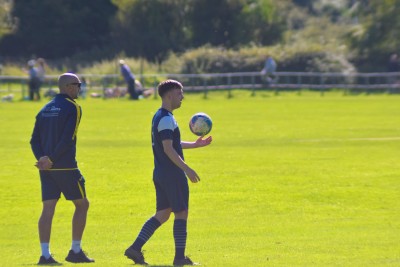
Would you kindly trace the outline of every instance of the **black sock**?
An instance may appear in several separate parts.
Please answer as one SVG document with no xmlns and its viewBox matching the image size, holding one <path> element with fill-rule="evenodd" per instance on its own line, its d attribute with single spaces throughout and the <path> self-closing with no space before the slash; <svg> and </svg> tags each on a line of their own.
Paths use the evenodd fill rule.
<svg viewBox="0 0 400 267">
<path fill-rule="evenodd" d="M 187 234 L 187 221 L 183 219 L 176 219 L 174 222 L 173 230 L 173 234 L 175 243 L 175 259 L 184 259 L 185 257 L 185 253 Z"/>
<path fill-rule="evenodd" d="M 161 224 L 160 223 L 156 218 L 152 217 L 143 225 L 143 226 L 138 236 L 135 241 L 132 245 L 133 248 L 138 251 L 142 251 L 141 250 L 143 246 L 150 238 Z"/>
</svg>

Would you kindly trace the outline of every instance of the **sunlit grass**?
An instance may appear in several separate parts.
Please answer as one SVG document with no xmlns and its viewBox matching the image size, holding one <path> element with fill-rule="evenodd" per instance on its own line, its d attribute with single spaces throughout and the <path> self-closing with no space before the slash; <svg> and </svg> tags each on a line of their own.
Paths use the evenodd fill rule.
<svg viewBox="0 0 400 267">
<path fill-rule="evenodd" d="M 201 111 L 208 113 L 213 119 L 213 144 L 205 148 L 185 151 L 186 160 L 200 175 L 201 183 L 190 185 L 191 194 L 187 250 L 193 260 L 201 262 L 205 266 L 400 266 L 400 168 L 400 97 L 396 95 L 372 95 L 344 96 L 341 92 L 322 95 L 312 92 L 275 94 L 268 92 L 258 92 L 254 98 L 246 91 L 233 91 L 233 98 L 227 99 L 227 93 L 211 92 L 205 100 L 202 94 L 187 94 L 182 107 L 174 112 L 184 140 L 194 140 L 195 136 L 189 132 L 188 121 L 193 113 Z M 160 104 L 160 99 L 147 99 L 142 101 L 88 99 L 78 100 L 84 111 L 78 135 L 78 162 L 86 181 L 87 192 L 91 205 L 83 246 L 96 261 L 92 266 L 131 266 L 131 262 L 123 256 L 124 249 L 131 244 L 143 224 L 155 210 L 154 191 L 152 181 L 153 156 L 151 151 L 150 130 L 151 118 Z M 0 179 L 1 219 L 1 266 L 33 265 L 39 260 L 40 250 L 37 234 L 37 221 L 41 208 L 39 175 L 33 166 L 34 160 L 29 143 L 35 115 L 45 102 L 0 103 L 0 146 L 3 163 Z M 72 205 L 62 198 L 55 215 L 50 249 L 57 260 L 69 265 L 64 259 L 70 247 Z M 159 266 L 171 266 L 174 252 L 171 220 L 161 227 L 145 247 L 147 262 Z"/>
</svg>

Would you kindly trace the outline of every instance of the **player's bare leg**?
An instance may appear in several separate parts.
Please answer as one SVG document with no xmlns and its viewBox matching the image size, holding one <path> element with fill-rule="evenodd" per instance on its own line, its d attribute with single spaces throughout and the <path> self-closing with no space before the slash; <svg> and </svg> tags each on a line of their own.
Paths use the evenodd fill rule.
<svg viewBox="0 0 400 267">
<path fill-rule="evenodd" d="M 53 218 L 58 199 L 48 200 L 43 201 L 43 207 L 41 215 L 39 219 L 38 225 L 39 237 L 41 245 L 42 255 L 39 260 L 39 265 L 57 263 L 52 257 L 50 253 L 49 245 L 51 233 L 52 223 Z"/>
<path fill-rule="evenodd" d="M 84 230 L 86 225 L 87 215 L 89 207 L 89 202 L 86 197 L 82 199 L 74 200 L 73 202 L 75 206 L 75 211 L 73 216 L 72 225 L 72 239 L 75 240 L 81 240 L 83 235 Z"/>
<path fill-rule="evenodd" d="M 75 211 L 73 216 L 72 225 L 72 245 L 68 255 L 66 258 L 67 261 L 75 263 L 81 263 L 86 262 L 84 263 L 94 262 L 94 260 L 88 257 L 83 251 L 81 247 L 81 242 L 83 234 L 86 224 L 87 214 L 89 207 L 89 202 L 86 198 L 81 199 L 73 200 L 75 207 Z"/>
<path fill-rule="evenodd" d="M 166 208 L 168 209 L 161 210 L 156 212 L 156 215 L 155 213 L 154 218 L 155 218 L 161 223 L 159 224 L 164 224 L 169 218 L 171 214 L 172 210 L 171 208 Z"/>
<path fill-rule="evenodd" d="M 43 201 L 43 207 L 41 215 L 39 219 L 38 225 L 40 242 L 43 243 L 49 243 L 50 239 L 52 222 L 54 215 L 55 209 L 58 199 L 54 199 L 56 200 L 49 200 Z"/>
</svg>

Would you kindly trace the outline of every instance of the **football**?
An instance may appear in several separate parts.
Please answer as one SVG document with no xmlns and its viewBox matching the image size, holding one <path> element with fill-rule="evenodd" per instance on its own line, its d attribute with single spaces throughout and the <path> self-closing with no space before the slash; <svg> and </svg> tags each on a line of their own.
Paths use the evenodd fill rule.
<svg viewBox="0 0 400 267">
<path fill-rule="evenodd" d="M 193 133 L 198 136 L 204 136 L 206 135 L 211 131 L 212 127 L 212 122 L 211 117 L 204 113 L 195 113 L 190 120 L 189 125 L 189 127 L 192 132 Z"/>
</svg>

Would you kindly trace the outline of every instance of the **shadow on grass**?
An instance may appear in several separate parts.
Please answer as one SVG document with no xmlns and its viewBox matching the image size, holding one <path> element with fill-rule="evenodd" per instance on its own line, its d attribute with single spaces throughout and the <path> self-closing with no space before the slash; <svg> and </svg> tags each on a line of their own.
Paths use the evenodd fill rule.
<svg viewBox="0 0 400 267">
<path fill-rule="evenodd" d="M 47 264 L 43 264 L 39 265 L 38 263 L 24 263 L 26 264 L 21 264 L 21 266 L 61 266 L 64 264 L 62 263 L 57 263 Z"/>
</svg>

